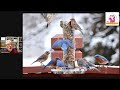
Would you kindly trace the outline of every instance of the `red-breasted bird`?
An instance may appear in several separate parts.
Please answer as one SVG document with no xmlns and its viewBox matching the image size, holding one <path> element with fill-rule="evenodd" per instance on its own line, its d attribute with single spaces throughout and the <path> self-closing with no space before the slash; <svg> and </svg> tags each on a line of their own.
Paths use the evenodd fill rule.
<svg viewBox="0 0 120 90">
<path fill-rule="evenodd" d="M 32 64 L 36 62 L 41 62 L 39 63 L 44 64 L 42 62 L 46 61 L 47 60 L 50 53 L 51 52 L 47 51 L 45 53 L 40 56 L 37 60 L 32 63 Z"/>
<path fill-rule="evenodd" d="M 110 61 L 105 58 L 105 57 L 98 54 L 96 54 L 95 57 L 95 63 L 101 65 L 112 65 L 112 63 L 110 63 Z"/>
<path fill-rule="evenodd" d="M 74 18 L 70 19 L 71 21 L 69 23 L 72 28 L 72 29 L 77 30 L 79 30 L 82 34 L 83 36 L 83 33 L 81 27 L 79 26 Z"/>
</svg>

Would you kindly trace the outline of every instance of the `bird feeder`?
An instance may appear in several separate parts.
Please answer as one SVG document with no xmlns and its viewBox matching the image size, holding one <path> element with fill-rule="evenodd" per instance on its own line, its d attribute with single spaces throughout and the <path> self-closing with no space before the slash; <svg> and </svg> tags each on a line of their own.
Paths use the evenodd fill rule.
<svg viewBox="0 0 120 90">
<path fill-rule="evenodd" d="M 72 30 L 71 23 L 70 25 L 71 21 L 67 22 L 68 21 L 60 21 L 60 25 L 63 29 L 63 37 L 64 41 L 66 39 L 68 39 L 73 43 L 74 47 L 73 49 L 69 47 L 68 46 L 67 53 L 63 52 L 63 58 L 64 62 L 67 66 L 71 68 L 75 68 L 75 61 L 74 63 L 75 59 L 75 43 L 74 30 Z"/>
</svg>

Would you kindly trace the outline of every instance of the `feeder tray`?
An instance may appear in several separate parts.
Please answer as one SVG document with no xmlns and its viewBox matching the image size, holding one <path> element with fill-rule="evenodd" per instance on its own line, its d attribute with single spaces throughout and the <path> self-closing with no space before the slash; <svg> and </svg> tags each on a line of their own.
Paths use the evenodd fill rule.
<svg viewBox="0 0 120 90">
<path fill-rule="evenodd" d="M 53 72 L 53 74 L 84 74 L 86 71 L 83 69 L 78 68 L 70 69 L 66 69 L 60 68 L 62 69 L 51 69 L 51 72 Z"/>
</svg>

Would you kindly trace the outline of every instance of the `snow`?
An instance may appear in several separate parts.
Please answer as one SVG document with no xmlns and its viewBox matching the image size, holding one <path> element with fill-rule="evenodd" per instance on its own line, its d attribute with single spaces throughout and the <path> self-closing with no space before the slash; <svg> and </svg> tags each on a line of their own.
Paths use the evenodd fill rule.
<svg viewBox="0 0 120 90">
<path fill-rule="evenodd" d="M 94 48 L 95 47 L 97 43 L 102 42 L 103 39 L 100 37 L 93 37 L 90 44 L 90 48 Z"/>
<path fill-rule="evenodd" d="M 111 34 L 113 35 L 109 35 L 108 38 L 107 43 L 108 41 L 107 46 L 115 48 L 117 44 L 118 42 L 119 44 L 119 38 L 118 34 Z M 112 39 L 114 39 L 114 42 L 111 42 Z"/>
</svg>

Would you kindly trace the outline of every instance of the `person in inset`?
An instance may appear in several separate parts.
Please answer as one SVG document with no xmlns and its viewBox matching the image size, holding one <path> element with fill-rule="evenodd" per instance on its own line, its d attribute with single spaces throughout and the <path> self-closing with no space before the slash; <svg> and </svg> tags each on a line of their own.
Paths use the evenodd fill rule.
<svg viewBox="0 0 120 90">
<path fill-rule="evenodd" d="M 16 48 L 14 48 L 13 42 L 10 40 L 6 40 L 6 48 L 2 51 L 4 52 L 8 52 L 13 54 L 17 54 L 18 52 Z"/>
</svg>

